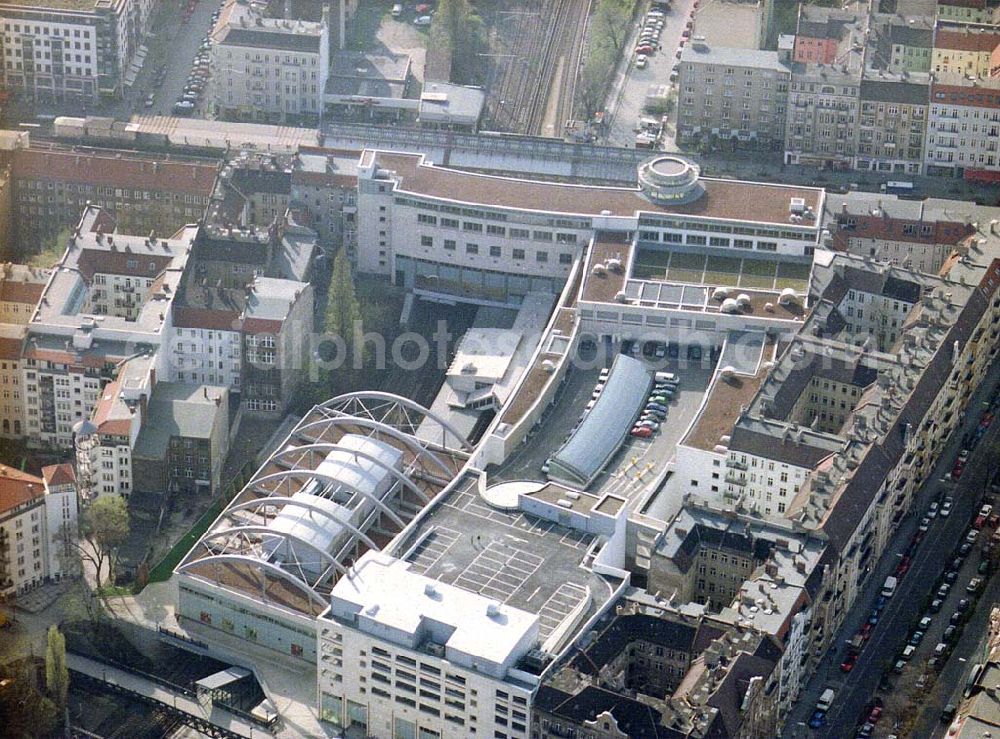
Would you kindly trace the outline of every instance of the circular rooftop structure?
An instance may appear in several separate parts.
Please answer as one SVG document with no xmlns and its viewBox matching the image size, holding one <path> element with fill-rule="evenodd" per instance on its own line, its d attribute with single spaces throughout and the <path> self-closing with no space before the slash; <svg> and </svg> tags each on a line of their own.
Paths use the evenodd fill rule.
<svg viewBox="0 0 1000 739">
<path fill-rule="evenodd" d="M 483 491 L 482 496 L 486 503 L 495 509 L 511 512 L 519 509 L 519 495 L 524 494 L 530 494 L 536 492 L 545 486 L 545 483 L 532 481 L 511 481 L 490 486 Z"/>
<path fill-rule="evenodd" d="M 705 192 L 699 181 L 700 167 L 694 162 L 678 155 L 662 155 L 654 158 L 640 165 L 638 169 L 638 182 L 644 196 L 652 202 L 664 205 L 680 205 L 695 201 Z"/>
</svg>

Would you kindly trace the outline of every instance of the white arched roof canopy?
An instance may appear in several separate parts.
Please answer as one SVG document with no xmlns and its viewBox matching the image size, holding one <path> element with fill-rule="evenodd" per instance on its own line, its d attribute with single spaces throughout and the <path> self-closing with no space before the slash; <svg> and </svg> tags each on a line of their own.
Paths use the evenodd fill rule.
<svg viewBox="0 0 1000 739">
<path fill-rule="evenodd" d="M 344 451 L 373 463 L 386 471 L 404 486 L 416 493 L 425 503 L 429 502 L 429 498 L 408 476 L 374 456 L 363 451 L 352 449 L 348 449 L 338 444 L 329 442 L 318 442 L 297 446 L 288 447 L 277 452 L 270 458 L 270 462 L 282 461 L 285 456 L 289 456 L 296 452 L 311 452 L 316 451 L 321 452 Z"/>
<path fill-rule="evenodd" d="M 442 430 L 442 447 L 450 448 L 446 442 L 447 436 L 451 436 L 458 444 L 460 448 L 466 451 L 472 451 L 473 447 L 464 436 L 447 421 L 429 409 L 410 399 L 391 393 L 376 391 L 359 391 L 340 395 L 324 402 L 319 407 L 346 413 L 350 415 L 357 415 L 357 411 L 343 410 L 337 406 L 342 405 L 348 408 L 354 405 L 358 405 L 374 420 L 383 420 L 374 417 L 364 404 L 366 400 L 377 401 L 399 406 L 415 412 L 421 416 L 433 420 Z"/>
<path fill-rule="evenodd" d="M 259 485 L 268 482 L 303 477 L 322 481 L 331 484 L 340 485 L 346 489 L 365 497 L 397 524 L 402 529 L 405 525 L 401 518 L 380 499 L 368 492 L 347 484 L 333 476 L 306 469 L 289 469 L 269 474 L 253 479 L 249 484 L 249 488 L 257 490 Z M 261 492 L 269 492 L 265 490 Z"/>
<path fill-rule="evenodd" d="M 379 548 L 367 535 L 348 521 L 335 517 L 326 510 L 301 499 L 294 499 L 290 497 L 271 496 L 238 503 L 229 507 L 223 515 L 242 510 L 255 508 L 265 505 L 279 505 L 299 507 L 318 513 L 351 532 L 371 549 L 378 550 Z M 208 540 L 212 536 L 206 535 L 202 540 Z M 280 532 L 271 532 L 278 536 Z"/>
<path fill-rule="evenodd" d="M 421 458 L 429 459 L 443 472 L 451 478 L 458 470 L 452 470 L 434 453 L 420 444 L 414 437 L 382 422 L 371 419 L 344 415 L 310 422 L 295 428 L 291 434 L 293 436 L 314 428 L 334 426 L 358 426 L 371 429 L 375 432 L 383 433 L 399 441 Z"/>
</svg>

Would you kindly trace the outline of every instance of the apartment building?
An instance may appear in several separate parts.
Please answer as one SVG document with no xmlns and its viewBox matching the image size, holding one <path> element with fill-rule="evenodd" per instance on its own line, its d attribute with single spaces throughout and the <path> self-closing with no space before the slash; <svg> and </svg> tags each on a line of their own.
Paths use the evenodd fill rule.
<svg viewBox="0 0 1000 739">
<path fill-rule="evenodd" d="M 66 556 L 67 536 L 75 537 L 77 528 L 77 496 L 71 467 L 67 464 L 43 468 L 43 477 L 39 477 L 5 466 L 0 466 L 0 577 L 0 597 L 23 593 L 47 582 L 73 574 L 70 568 L 70 558 Z"/>
<path fill-rule="evenodd" d="M 929 75 L 908 74 L 895 77 L 882 71 L 868 71 L 859 86 L 860 100 L 857 155 L 855 161 L 855 168 L 862 171 L 920 174 L 923 170 L 929 91 Z"/>
<path fill-rule="evenodd" d="M 133 82 L 141 61 L 137 54 L 147 31 L 154 4 L 151 0 L 28 0 L 4 4 L 0 10 L 0 47 L 2 54 L 3 81 L 6 88 L 45 102 L 95 103 L 104 98 L 120 98 Z"/>
<path fill-rule="evenodd" d="M 10 263 L 0 263 L 0 324 L 27 325 L 51 275 L 51 270 Z"/>
<path fill-rule="evenodd" d="M 1000 30 L 996 25 L 964 24 L 943 23 L 939 21 L 936 28 L 931 66 L 936 78 L 941 74 L 983 78 L 990 77 L 1000 72 L 1000 61 L 997 57 L 997 50 L 1000 45 Z"/>
<path fill-rule="evenodd" d="M 42 467 L 41 472 L 45 487 L 46 528 L 48 536 L 47 558 L 48 577 L 55 581 L 78 575 L 79 552 L 74 545 L 78 532 L 79 498 L 74 468 L 71 463 L 63 463 Z"/>
<path fill-rule="evenodd" d="M 8 162 L 0 162 L 0 258 L 4 258 L 13 253 L 14 242 L 13 237 L 13 180 Z"/>
<path fill-rule="evenodd" d="M 212 34 L 214 42 L 211 52 L 212 81 L 209 87 L 210 103 L 218 116 L 238 120 L 315 123 L 322 117 L 324 94 L 330 66 L 329 7 L 325 5 L 320 22 L 265 17 L 256 6 L 234 0 L 226 6 Z"/>
<path fill-rule="evenodd" d="M 120 364 L 139 355 L 152 357 L 152 362 L 165 370 L 167 357 L 156 349 L 164 342 L 169 343 L 170 313 L 197 230 L 194 226 L 182 231 L 173 240 L 108 233 L 114 223 L 110 216 L 98 207 L 88 206 L 49 281 L 29 324 L 23 359 L 26 406 L 26 434 L 32 443 L 72 449 L 74 424 L 90 419 L 103 387 L 118 375 Z"/>
<path fill-rule="evenodd" d="M 707 615 L 683 615 L 666 601 L 634 588 L 598 626 L 594 640 L 550 671 L 533 702 L 532 736 L 549 739 L 570 735 L 612 739 L 640 736 L 764 736 L 774 734 L 780 650 L 770 638 L 753 629 L 737 635 L 732 623 Z"/>
<path fill-rule="evenodd" d="M 997 4 L 991 0 L 937 0 L 936 15 L 939 20 L 986 24 L 996 22 Z"/>
<path fill-rule="evenodd" d="M 38 146 L 18 149 L 12 155 L 13 201 L 17 238 L 28 243 L 39 243 L 52 237 L 62 229 L 74 228 L 88 203 L 100 207 L 113 217 L 119 230 L 128 233 L 169 235 L 202 217 L 209 202 L 218 170 L 218 162 L 214 160 L 92 148 L 83 153 L 67 148 Z"/>
<path fill-rule="evenodd" d="M 294 394 L 304 379 L 309 366 L 311 346 L 310 339 L 313 328 L 313 290 L 310 284 L 281 279 L 258 277 L 250 285 L 242 320 L 242 395 L 244 408 L 249 413 L 278 418 L 283 415 Z"/>
<path fill-rule="evenodd" d="M 775 150 L 782 148 L 785 134 L 785 119 L 791 69 L 787 63 L 779 59 L 778 52 L 712 47 L 696 39 L 690 44 L 686 45 L 680 57 L 678 87 L 678 141 L 690 146 L 702 141 L 707 145 L 716 145 L 724 140 L 734 146 Z"/>
<path fill-rule="evenodd" d="M 965 247 L 976 232 L 969 221 L 956 217 L 954 201 L 929 198 L 921 201 L 903 200 L 892 196 L 852 192 L 829 196 L 823 222 L 830 234 L 828 248 L 884 262 L 918 272 L 937 274 L 952 254 Z M 964 208 L 975 207 L 970 203 L 961 203 Z"/>
<path fill-rule="evenodd" d="M 751 474 L 775 475 L 793 465 L 806 472 L 783 517 L 826 532 L 832 549 L 829 568 L 813 610 L 810 653 L 822 653 L 868 575 L 867 564 L 880 558 L 892 529 L 908 511 L 914 490 L 919 488 L 997 351 L 991 338 L 1000 307 L 995 291 L 1000 284 L 1000 262 L 982 248 L 987 236 L 948 260 L 938 276 L 876 266 L 862 258 L 826 252 L 817 255 L 812 291 L 821 299 L 800 333 L 738 416 L 726 443 L 727 480 L 735 486 L 731 503 L 735 510 L 751 510 L 766 516 L 766 509 L 749 494 Z M 774 494 L 781 478 L 774 477 L 760 492 Z M 805 424 L 818 417 L 817 429 Z M 884 335 L 869 339 L 876 328 Z M 818 393 L 813 378 L 823 383 Z"/>
<path fill-rule="evenodd" d="M 25 431 L 25 404 L 21 357 L 26 329 L 22 326 L 0 323 L 0 438 L 14 439 L 21 438 Z"/>
<path fill-rule="evenodd" d="M 993 182 L 1000 178 L 1000 78 L 971 78 L 958 74 L 943 74 L 935 75 L 931 87 L 925 158 L 927 174 L 950 175 L 976 181 Z"/>
<path fill-rule="evenodd" d="M 323 246 L 334 248 L 344 246 L 352 250 L 357 241 L 357 152 L 342 150 L 333 150 L 316 147 L 301 147 L 298 156 L 298 166 L 293 170 L 291 184 L 291 195 L 294 200 L 302 204 L 312 217 L 313 225 Z"/>
<path fill-rule="evenodd" d="M 836 169 L 852 169 L 857 154 L 860 101 L 859 96 L 861 81 L 860 58 L 855 58 L 855 64 L 845 67 L 809 64 L 797 68 L 792 75 L 789 85 L 787 109 L 784 158 L 787 164 L 804 164 Z"/>
<path fill-rule="evenodd" d="M 934 33 L 933 20 L 924 16 L 909 16 L 873 14 L 870 22 L 869 53 L 875 55 L 878 67 L 882 67 L 895 74 L 906 72 L 926 73 L 931 70 Z"/>
<path fill-rule="evenodd" d="M 814 6 L 802 4 L 799 9 L 792 60 L 799 63 L 831 65 L 840 60 L 841 56 L 853 46 L 856 32 L 863 32 L 864 18 L 850 10 Z"/>
</svg>

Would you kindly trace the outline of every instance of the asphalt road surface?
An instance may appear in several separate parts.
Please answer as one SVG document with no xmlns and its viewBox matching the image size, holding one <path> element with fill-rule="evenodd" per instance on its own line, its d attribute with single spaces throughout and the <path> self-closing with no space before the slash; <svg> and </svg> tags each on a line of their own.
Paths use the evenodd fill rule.
<svg viewBox="0 0 1000 739">
<path fill-rule="evenodd" d="M 817 667 L 786 723 L 783 735 L 787 737 L 817 737 L 839 739 L 853 736 L 864 708 L 872 699 L 883 670 L 893 663 L 907 637 L 916 604 L 922 604 L 951 559 L 953 549 L 964 535 L 980 502 L 982 493 L 996 460 L 997 434 L 1000 422 L 995 422 L 972 454 L 964 473 L 958 483 L 941 483 L 941 478 L 949 471 L 960 448 L 963 434 L 975 428 L 1000 372 L 1000 364 L 994 363 L 964 415 L 963 421 L 945 446 L 937 466 L 915 498 L 910 514 L 903 519 L 876 568 L 870 575 L 832 646 Z M 844 675 L 838 668 L 846 653 L 845 643 L 866 621 L 885 578 L 892 573 L 917 527 L 919 520 L 930 501 L 940 494 L 951 494 L 955 500 L 952 514 L 944 519 L 938 517 L 914 556 L 910 571 L 900 582 L 851 673 Z M 806 725 L 820 694 L 828 686 L 837 692 L 825 726 L 815 731 Z"/>
</svg>

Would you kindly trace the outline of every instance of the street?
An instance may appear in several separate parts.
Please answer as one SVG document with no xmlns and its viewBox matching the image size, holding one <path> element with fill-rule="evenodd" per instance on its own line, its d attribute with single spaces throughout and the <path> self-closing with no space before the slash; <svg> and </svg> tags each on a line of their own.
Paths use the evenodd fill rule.
<svg viewBox="0 0 1000 739">
<path fill-rule="evenodd" d="M 941 483 L 940 478 L 950 470 L 961 444 L 962 436 L 977 425 L 983 401 L 989 398 L 1000 374 L 1000 364 L 994 363 L 982 385 L 970 402 L 962 425 L 958 427 L 944 448 L 937 466 L 915 498 L 910 514 L 901 521 L 892 540 L 874 571 L 869 576 L 832 646 L 817 666 L 787 721 L 784 737 L 825 737 L 839 739 L 853 735 L 863 708 L 871 702 L 883 671 L 892 665 L 907 637 L 910 624 L 929 592 L 952 558 L 952 551 L 962 539 L 979 504 L 980 496 L 996 458 L 998 424 L 994 424 L 973 453 L 962 477 L 957 484 Z M 896 567 L 930 501 L 943 491 L 955 498 L 952 514 L 944 519 L 938 517 L 914 556 L 909 573 L 900 580 L 895 596 L 890 599 L 852 671 L 847 676 L 838 668 L 845 654 L 844 643 L 866 622 L 885 579 Z M 825 726 L 813 732 L 807 725 L 820 694 L 828 686 L 837 692 Z"/>
<path fill-rule="evenodd" d="M 614 76 L 612 91 L 606 107 L 608 113 L 606 141 L 601 142 L 608 145 L 632 148 L 635 143 L 635 128 L 642 111 L 649 86 L 655 84 L 669 85 L 669 74 L 678 60 L 675 55 L 693 4 L 693 0 L 675 0 L 671 9 L 664 17 L 664 25 L 659 40 L 662 48 L 649 57 L 646 69 L 636 69 L 634 50 L 639 33 L 639 27 L 633 27 Z M 641 28 L 642 15 L 634 19 Z M 672 138 L 667 150 L 673 149 Z"/>
</svg>

